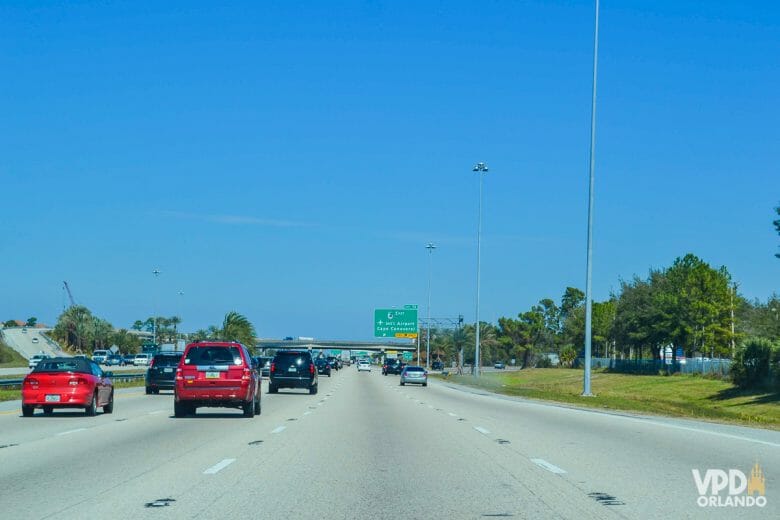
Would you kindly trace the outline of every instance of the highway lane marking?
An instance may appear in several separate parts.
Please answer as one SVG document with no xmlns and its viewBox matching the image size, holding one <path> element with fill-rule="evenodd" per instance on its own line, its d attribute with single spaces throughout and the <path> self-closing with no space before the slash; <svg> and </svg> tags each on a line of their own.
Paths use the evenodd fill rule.
<svg viewBox="0 0 780 520">
<path fill-rule="evenodd" d="M 451 413 L 453 412 L 448 412 L 448 415 L 452 417 L 457 417 L 457 414 Z"/>
<path fill-rule="evenodd" d="M 307 411 L 303 413 L 304 416 L 309 415 L 313 412 L 310 411 Z"/>
<path fill-rule="evenodd" d="M 543 459 L 537 459 L 531 459 L 531 461 L 537 465 L 555 474 L 564 474 L 568 472 L 548 462 Z"/>
<path fill-rule="evenodd" d="M 485 428 L 484 428 L 480 426 L 475 426 L 474 429 L 479 432 L 485 435 L 489 435 L 491 432 Z"/>
<path fill-rule="evenodd" d="M 55 435 L 60 436 L 68 435 L 70 434 L 86 430 L 86 428 L 78 428 L 76 429 L 70 430 L 58 433 Z"/>
<path fill-rule="evenodd" d="M 148 413 L 150 415 L 163 413 L 167 410 L 155 410 L 157 411 L 152 411 Z"/>
<path fill-rule="evenodd" d="M 211 467 L 205 470 L 202 474 L 215 474 L 228 466 L 233 463 L 237 459 L 223 459 L 223 460 Z"/>
<path fill-rule="evenodd" d="M 429 410 L 430 409 L 434 409 L 434 406 L 432 405 L 428 405 Z"/>
<path fill-rule="evenodd" d="M 286 429 L 286 427 L 284 426 L 280 426 L 271 431 L 272 434 L 276 434 L 280 433 Z"/>
</svg>

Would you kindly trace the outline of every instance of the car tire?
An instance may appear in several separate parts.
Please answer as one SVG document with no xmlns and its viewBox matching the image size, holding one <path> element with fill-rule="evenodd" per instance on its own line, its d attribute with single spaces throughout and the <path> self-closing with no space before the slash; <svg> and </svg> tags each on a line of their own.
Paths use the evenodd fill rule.
<svg viewBox="0 0 780 520">
<path fill-rule="evenodd" d="M 331 373 L 328 373 L 327 376 L 330 377 L 331 377 Z"/>
<path fill-rule="evenodd" d="M 32 406 L 22 405 L 22 413 L 24 417 L 32 417 L 34 413 L 34 407 Z"/>
<path fill-rule="evenodd" d="M 255 414 L 255 405 L 254 401 L 247 401 L 242 404 L 243 416 L 246 418 L 253 418 Z"/>
<path fill-rule="evenodd" d="M 51 415 L 53 412 L 53 407 L 49 406 L 44 406 L 43 409 L 43 413 L 46 415 Z"/>
<path fill-rule="evenodd" d="M 187 414 L 187 410 L 184 404 L 179 402 L 174 402 L 174 416 L 177 418 L 182 418 L 186 416 Z"/>
<path fill-rule="evenodd" d="M 261 414 L 262 410 L 261 405 L 261 398 L 259 392 L 254 403 L 254 411 L 256 416 Z"/>
<path fill-rule="evenodd" d="M 103 412 L 106 414 L 110 414 L 113 412 L 114 404 L 114 393 L 112 389 L 108 403 L 104 406 L 103 407 Z"/>
<path fill-rule="evenodd" d="M 406 384 L 404 382 L 400 382 L 400 386 L 404 386 Z"/>
<path fill-rule="evenodd" d="M 152 393 L 152 391 L 151 387 L 147 386 L 146 385 L 145 391 L 146 395 L 151 395 Z"/>
<path fill-rule="evenodd" d="M 97 412 L 97 393 L 93 393 L 92 398 L 90 405 L 85 408 L 85 415 L 91 417 L 92 417 L 96 416 Z"/>
<path fill-rule="evenodd" d="M 160 389 L 158 388 L 156 388 L 152 390 L 152 393 L 156 395 L 158 395 L 160 393 Z"/>
<path fill-rule="evenodd" d="M 316 383 L 314 386 L 310 387 L 309 391 L 310 395 L 316 395 L 318 392 L 318 386 Z"/>
<path fill-rule="evenodd" d="M 268 392 L 270 394 L 274 394 L 278 393 L 278 388 L 274 385 L 269 383 Z"/>
<path fill-rule="evenodd" d="M 425 383 L 423 383 L 422 386 L 427 387 L 428 386 L 427 382 Z"/>
</svg>

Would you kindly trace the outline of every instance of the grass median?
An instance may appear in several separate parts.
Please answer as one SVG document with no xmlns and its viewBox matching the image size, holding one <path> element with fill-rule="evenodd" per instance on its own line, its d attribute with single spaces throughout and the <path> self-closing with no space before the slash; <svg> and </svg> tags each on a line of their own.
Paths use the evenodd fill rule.
<svg viewBox="0 0 780 520">
<path fill-rule="evenodd" d="M 519 371 L 483 373 L 478 380 L 468 375 L 461 376 L 451 375 L 441 379 L 502 394 L 567 403 L 590 408 L 631 411 L 652 414 L 708 420 L 774 429 L 780 429 L 780 394 L 743 391 L 736 389 L 730 382 L 693 375 L 658 376 L 618 374 L 601 371 L 592 371 L 592 391 L 595 397 L 582 397 L 583 370 L 554 368 L 550 369 L 528 369 Z"/>
</svg>

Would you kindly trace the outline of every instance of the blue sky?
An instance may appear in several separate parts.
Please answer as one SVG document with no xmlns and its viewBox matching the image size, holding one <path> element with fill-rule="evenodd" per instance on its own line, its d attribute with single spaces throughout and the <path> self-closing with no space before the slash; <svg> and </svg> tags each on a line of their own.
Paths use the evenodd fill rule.
<svg viewBox="0 0 780 520">
<path fill-rule="evenodd" d="M 584 287 L 593 2 L 571 1 L 306 2 L 5 2 L 0 9 L 0 118 L 3 234 L 1 318 L 32 316 L 52 324 L 63 306 L 62 280 L 68 280 L 78 301 L 119 327 L 153 314 L 181 314 L 188 331 L 218 323 L 229 309 L 247 314 L 263 337 L 371 338 L 373 308 L 418 303 L 423 314 L 427 291 L 427 241 L 435 242 L 432 315 L 474 317 L 478 183 L 470 167 L 483 160 L 491 169 L 485 178 L 481 318 L 491 321 L 523 311 L 543 297 L 559 298 L 566 286 Z M 715 266 L 727 265 L 746 297 L 764 299 L 780 287 L 779 238 L 772 228 L 773 208 L 780 203 L 780 68 L 780 9 L 769 2 L 602 1 L 596 184 L 594 297 L 602 300 L 625 279 L 691 252 Z"/>
</svg>

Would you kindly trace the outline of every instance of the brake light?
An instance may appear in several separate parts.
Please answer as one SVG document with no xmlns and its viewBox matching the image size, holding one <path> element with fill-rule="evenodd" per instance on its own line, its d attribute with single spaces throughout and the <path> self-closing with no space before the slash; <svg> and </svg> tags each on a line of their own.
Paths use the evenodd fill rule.
<svg viewBox="0 0 780 520">
<path fill-rule="evenodd" d="M 152 358 L 149 363 L 149 368 L 152 368 L 154 365 L 155 360 L 156 359 Z"/>
<path fill-rule="evenodd" d="M 310 363 L 310 374 L 314 374 L 315 372 L 315 367 L 313 363 Z"/>
<path fill-rule="evenodd" d="M 24 384 L 26 385 L 33 386 L 38 386 L 38 380 L 33 378 L 29 378 L 24 380 Z"/>
<path fill-rule="evenodd" d="M 271 373 L 275 372 L 275 363 L 272 362 L 270 365 L 270 370 L 269 370 Z"/>
<path fill-rule="evenodd" d="M 247 380 L 251 380 L 251 370 L 248 368 L 244 368 L 243 373 L 242 380 L 249 381 Z"/>
<path fill-rule="evenodd" d="M 182 369 L 181 368 L 177 368 L 176 375 L 176 380 L 179 381 L 183 380 L 182 371 Z"/>
<path fill-rule="evenodd" d="M 77 386 L 81 384 L 86 384 L 86 380 L 84 378 L 80 377 L 76 379 L 70 379 L 69 381 L 69 385 L 72 386 Z"/>
</svg>

